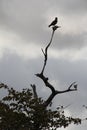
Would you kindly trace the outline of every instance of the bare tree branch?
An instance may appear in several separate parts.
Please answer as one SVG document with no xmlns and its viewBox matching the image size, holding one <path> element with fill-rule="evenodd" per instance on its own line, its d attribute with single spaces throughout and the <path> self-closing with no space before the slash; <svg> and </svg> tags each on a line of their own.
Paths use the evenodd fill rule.
<svg viewBox="0 0 87 130">
<path fill-rule="evenodd" d="M 43 80 L 43 81 L 45 85 L 45 86 L 50 88 L 52 92 L 55 92 L 55 90 L 53 86 L 48 82 L 48 77 L 45 77 L 42 73 L 40 74 L 36 74 L 36 76 Z"/>
<path fill-rule="evenodd" d="M 35 84 L 31 84 L 32 90 L 33 88 L 34 98 L 38 98 L 38 96 L 36 90 L 36 85 Z"/>
<path fill-rule="evenodd" d="M 74 86 L 77 86 L 76 82 L 73 82 L 67 89 L 62 91 L 57 91 L 56 89 L 56 94 L 67 93 L 65 92 L 76 91 L 77 89 L 78 88 Z"/>
<path fill-rule="evenodd" d="M 44 52 L 43 48 L 42 51 L 44 55 L 44 64 L 42 70 L 42 72 L 41 72 L 43 75 L 47 61 L 48 57 L 48 49 L 52 42 L 53 37 L 55 29 L 54 31 L 53 29 L 50 41 L 46 47 Z"/>
<path fill-rule="evenodd" d="M 75 88 L 69 88 L 65 90 L 61 91 L 55 90 L 53 86 L 52 85 L 51 91 L 52 89 L 52 92 L 48 98 L 44 103 L 44 105 L 46 108 L 57 94 L 60 94 L 72 91 L 76 91 L 78 89 Z M 49 84 L 51 83 L 48 83 L 48 86 L 50 89 Z M 72 84 L 68 87 L 72 86 L 73 87 L 74 87 Z"/>
<path fill-rule="evenodd" d="M 76 82 L 74 82 L 69 86 L 68 90 L 69 89 L 74 85 L 75 85 Z"/>
<path fill-rule="evenodd" d="M 76 91 L 77 90 L 77 86 L 76 82 L 74 82 L 65 90 L 61 91 L 55 90 L 54 86 L 50 83 L 49 83 L 48 79 L 49 81 L 48 77 L 45 77 L 44 75 L 44 71 L 47 63 L 48 57 L 48 49 L 50 46 L 52 42 L 55 30 L 57 30 L 57 28 L 61 27 L 59 26 L 53 26 L 52 29 L 52 33 L 50 41 L 47 45 L 45 49 L 46 50 L 41 49 L 44 56 L 44 62 L 41 73 L 34 74 L 41 79 L 44 83 L 46 87 L 50 88 L 51 92 L 52 92 L 48 98 L 44 103 L 44 105 L 43 103 L 44 107 L 46 107 L 50 104 L 54 97 L 58 94 L 60 94 L 72 91 Z"/>
</svg>

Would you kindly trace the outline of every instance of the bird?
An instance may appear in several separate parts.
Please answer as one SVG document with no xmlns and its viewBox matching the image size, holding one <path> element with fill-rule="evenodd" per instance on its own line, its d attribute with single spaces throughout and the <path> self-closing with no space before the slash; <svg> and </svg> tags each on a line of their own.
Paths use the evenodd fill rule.
<svg viewBox="0 0 87 130">
<path fill-rule="evenodd" d="M 48 27 L 53 26 L 55 26 L 57 24 L 58 20 L 57 16 L 56 18 L 55 16 L 55 21 L 54 19 Z"/>
</svg>

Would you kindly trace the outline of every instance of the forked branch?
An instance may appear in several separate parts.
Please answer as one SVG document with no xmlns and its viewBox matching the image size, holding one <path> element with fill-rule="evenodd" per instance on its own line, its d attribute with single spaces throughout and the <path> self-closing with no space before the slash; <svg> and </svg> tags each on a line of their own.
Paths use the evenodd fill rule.
<svg viewBox="0 0 87 130">
<path fill-rule="evenodd" d="M 59 26 L 53 26 L 52 29 L 52 33 L 50 41 L 47 45 L 44 51 L 42 48 L 42 52 L 44 56 L 44 63 L 42 68 L 41 73 L 34 74 L 41 79 L 44 83 L 46 87 L 50 88 L 51 92 L 52 92 L 46 101 L 45 101 L 43 105 L 46 107 L 50 104 L 54 97 L 58 94 L 60 94 L 72 91 L 76 91 L 77 90 L 77 86 L 76 82 L 74 82 L 65 90 L 61 91 L 55 90 L 55 87 L 50 83 L 49 83 L 48 79 L 49 81 L 48 77 L 45 77 L 44 75 L 44 71 L 47 63 L 48 57 L 48 50 L 52 42 L 55 30 L 57 30 L 57 28 L 61 27 Z"/>
</svg>

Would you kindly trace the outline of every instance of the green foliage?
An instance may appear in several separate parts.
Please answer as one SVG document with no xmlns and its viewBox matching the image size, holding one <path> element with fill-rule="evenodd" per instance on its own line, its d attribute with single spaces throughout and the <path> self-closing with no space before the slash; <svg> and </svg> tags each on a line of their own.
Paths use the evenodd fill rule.
<svg viewBox="0 0 87 130">
<path fill-rule="evenodd" d="M 13 89 L 14 88 L 9 88 L 9 87 L 3 84 L 0 84 L 0 88 L 3 88 L 7 90 L 8 92 L 7 96 L 4 96 L 0 101 L 0 130 L 35 130 L 55 130 L 63 126 L 64 128 L 68 126 L 68 125 L 72 123 L 77 124 L 81 123 L 81 119 L 78 118 L 66 117 L 65 118 L 64 111 L 62 110 L 63 109 L 58 107 L 55 111 L 51 110 L 51 108 L 45 108 L 43 104 L 44 104 L 44 101 L 40 98 L 36 98 L 33 96 L 33 92 L 29 89 L 24 89 L 20 92 Z"/>
</svg>

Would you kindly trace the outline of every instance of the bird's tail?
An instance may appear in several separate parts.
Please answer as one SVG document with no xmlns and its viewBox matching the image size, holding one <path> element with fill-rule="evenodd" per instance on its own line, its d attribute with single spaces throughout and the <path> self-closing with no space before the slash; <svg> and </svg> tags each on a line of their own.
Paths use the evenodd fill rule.
<svg viewBox="0 0 87 130">
<path fill-rule="evenodd" d="M 49 28 L 51 25 L 48 25 Z"/>
</svg>

